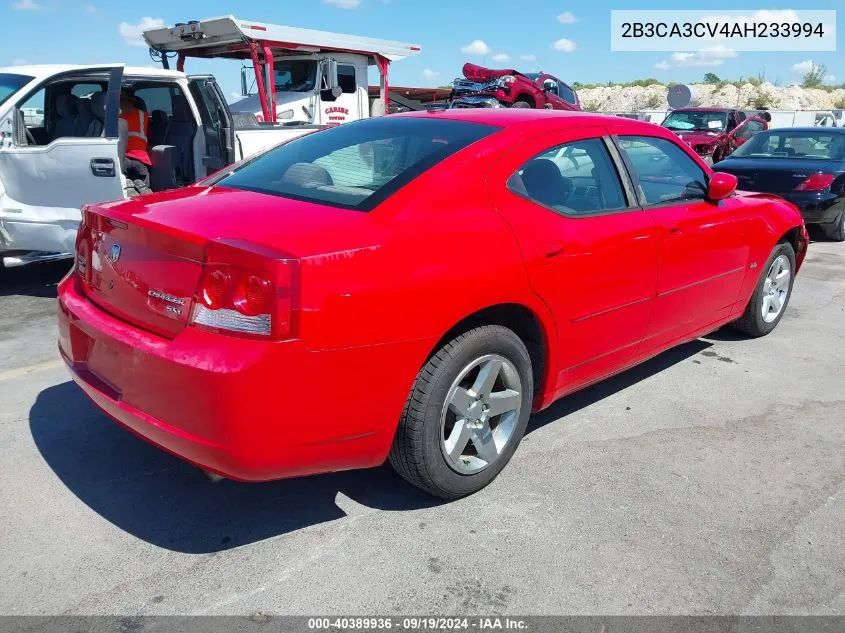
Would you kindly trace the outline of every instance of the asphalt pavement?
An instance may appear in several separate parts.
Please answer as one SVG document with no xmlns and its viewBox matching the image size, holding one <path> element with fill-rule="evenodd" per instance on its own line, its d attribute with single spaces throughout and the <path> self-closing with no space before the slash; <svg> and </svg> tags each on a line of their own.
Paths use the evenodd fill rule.
<svg viewBox="0 0 845 633">
<path fill-rule="evenodd" d="M 456 502 L 440 503 L 402 482 L 388 467 L 257 485 L 207 481 L 193 468 L 152 447 L 105 419 L 81 394 L 56 356 L 55 285 L 68 266 L 55 264 L 5 271 L 0 293 L 0 614 L 594 614 L 844 614 L 845 606 L 845 244 L 815 242 L 796 284 L 791 304 L 778 329 L 768 337 L 749 341 L 726 329 L 673 350 L 622 375 L 566 399 L 533 418 L 523 444 L 501 476 L 481 493 Z"/>
</svg>

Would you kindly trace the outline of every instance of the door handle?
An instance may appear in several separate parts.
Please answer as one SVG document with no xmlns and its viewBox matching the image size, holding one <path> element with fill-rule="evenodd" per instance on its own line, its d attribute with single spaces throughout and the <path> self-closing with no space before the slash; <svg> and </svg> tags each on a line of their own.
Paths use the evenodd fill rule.
<svg viewBox="0 0 845 633">
<path fill-rule="evenodd" d="M 683 234 L 683 232 L 681 228 L 677 226 L 676 226 L 668 228 L 668 233 L 670 237 L 675 237 L 679 236 Z"/>
<path fill-rule="evenodd" d="M 90 168 L 93 175 L 97 177 L 115 177 L 116 173 L 114 160 L 109 158 L 92 158 L 90 162 Z"/>
</svg>

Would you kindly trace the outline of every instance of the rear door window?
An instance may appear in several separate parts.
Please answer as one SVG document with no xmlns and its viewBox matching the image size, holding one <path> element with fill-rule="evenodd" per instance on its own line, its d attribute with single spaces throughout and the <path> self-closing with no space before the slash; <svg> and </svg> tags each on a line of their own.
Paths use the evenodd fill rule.
<svg viewBox="0 0 845 633">
<path fill-rule="evenodd" d="M 402 118 L 384 117 L 346 124 L 306 135 L 262 154 L 212 183 L 207 183 L 306 201 L 365 211 L 369 211 L 401 187 L 449 156 L 499 129 L 493 126 L 453 120 L 437 120 L 433 118 Z"/>
<path fill-rule="evenodd" d="M 534 157 L 519 169 L 508 181 L 508 188 L 515 193 L 564 215 L 576 217 L 625 209 L 628 205 L 618 173 L 603 140 L 598 137 L 568 142 L 554 147 Z"/>
</svg>

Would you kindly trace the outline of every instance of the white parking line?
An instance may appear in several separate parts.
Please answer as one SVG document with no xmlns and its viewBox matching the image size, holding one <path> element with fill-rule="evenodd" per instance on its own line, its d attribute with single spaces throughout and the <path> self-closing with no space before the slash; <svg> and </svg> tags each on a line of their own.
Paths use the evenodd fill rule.
<svg viewBox="0 0 845 633">
<path fill-rule="evenodd" d="M 54 360 L 25 367 L 0 372 L 0 381 L 9 380 L 35 373 L 52 369 L 58 368 L 64 365 L 63 360 Z"/>
</svg>

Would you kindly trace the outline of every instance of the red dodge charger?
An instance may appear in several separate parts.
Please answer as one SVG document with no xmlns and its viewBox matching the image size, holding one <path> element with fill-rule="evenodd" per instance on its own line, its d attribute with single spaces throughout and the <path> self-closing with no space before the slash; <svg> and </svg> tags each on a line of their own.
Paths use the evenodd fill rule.
<svg viewBox="0 0 845 633">
<path fill-rule="evenodd" d="M 437 496 L 452 498 L 474 493 L 495 478 L 517 449 L 531 414 L 576 390 L 731 322 L 752 337 L 770 333 L 782 318 L 809 239 L 797 208 L 772 195 L 737 192 L 735 176 L 713 172 L 671 132 L 653 124 L 589 114 L 530 110 L 467 109 L 390 116 L 346 124 L 297 138 L 184 189 L 85 207 L 78 235 L 75 266 L 59 287 L 59 347 L 77 383 L 108 416 L 145 439 L 211 473 L 238 480 L 259 481 L 391 463 L 404 478 Z"/>
</svg>

